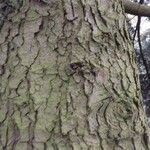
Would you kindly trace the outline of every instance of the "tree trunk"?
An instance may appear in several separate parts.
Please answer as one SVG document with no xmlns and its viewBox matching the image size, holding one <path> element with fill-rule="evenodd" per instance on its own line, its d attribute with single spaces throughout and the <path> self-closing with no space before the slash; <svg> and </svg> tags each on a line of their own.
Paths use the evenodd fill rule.
<svg viewBox="0 0 150 150">
<path fill-rule="evenodd" d="M 9 0 L 9 3 L 5 1 L 0 5 L 1 15 L 0 52 L 0 99 L 0 149 L 5 150 L 89 150 L 148 150 L 149 142 L 147 132 L 147 125 L 142 104 L 137 73 L 137 67 L 135 63 L 135 56 L 133 46 L 128 33 L 124 14 L 120 0 L 30 0 L 25 0 L 21 3 Z"/>
</svg>

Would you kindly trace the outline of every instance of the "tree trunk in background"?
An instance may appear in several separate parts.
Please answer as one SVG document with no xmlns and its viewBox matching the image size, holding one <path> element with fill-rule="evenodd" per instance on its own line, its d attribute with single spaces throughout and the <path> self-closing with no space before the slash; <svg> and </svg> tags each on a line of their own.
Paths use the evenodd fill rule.
<svg viewBox="0 0 150 150">
<path fill-rule="evenodd" d="M 24 0 L 23 3 L 15 1 L 3 2 L 1 5 L 1 12 L 3 20 L 1 18 L 0 49 L 0 93 L 0 150 L 6 150 L 85 150 L 148 150 L 148 144 L 147 125 L 141 99 L 133 46 L 129 36 L 121 3 L 119 0 L 39 0 Z"/>
</svg>

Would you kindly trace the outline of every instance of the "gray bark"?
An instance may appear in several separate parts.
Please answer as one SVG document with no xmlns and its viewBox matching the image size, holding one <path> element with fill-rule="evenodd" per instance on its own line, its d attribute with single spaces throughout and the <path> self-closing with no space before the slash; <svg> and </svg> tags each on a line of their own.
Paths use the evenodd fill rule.
<svg viewBox="0 0 150 150">
<path fill-rule="evenodd" d="M 142 104 L 134 52 L 133 46 L 128 33 L 124 14 L 120 0 L 52 0 L 48 1 L 44 0 L 24 0 L 22 5 L 14 2 L 8 5 L 11 9 L 5 8 L 6 13 L 3 13 L 4 19 L 0 35 L 0 128 L 0 149 L 5 150 L 79 150 L 148 150 L 149 143 L 145 115 Z"/>
<path fill-rule="evenodd" d="M 129 0 L 123 0 L 123 4 L 125 9 L 125 12 L 130 14 L 135 15 L 146 17 L 150 17 L 150 6 L 144 4 L 140 4 L 138 3 L 132 2 Z"/>
</svg>

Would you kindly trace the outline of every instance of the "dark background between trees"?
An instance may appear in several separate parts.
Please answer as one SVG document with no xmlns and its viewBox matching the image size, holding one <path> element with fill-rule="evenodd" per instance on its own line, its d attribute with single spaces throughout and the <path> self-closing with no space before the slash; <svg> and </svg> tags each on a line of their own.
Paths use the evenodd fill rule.
<svg viewBox="0 0 150 150">
<path fill-rule="evenodd" d="M 141 86 L 142 94 L 143 96 L 144 106 L 148 117 L 148 121 L 150 117 L 150 29 L 148 29 L 143 33 L 141 33 L 140 32 L 140 30 L 140 29 L 144 23 L 144 20 L 142 23 L 141 18 L 139 22 L 139 17 L 137 17 L 137 22 L 136 26 L 133 26 L 132 21 L 132 19 L 135 19 L 135 16 L 132 17 L 134 18 L 129 19 L 128 26 L 129 24 L 129 30 L 134 41 L 135 50 L 136 50 L 137 59 L 139 70 L 139 74 Z M 150 3 L 150 1 L 148 0 L 144 0 L 146 1 L 142 1 L 140 2 L 147 4 L 145 5 L 149 5 Z M 150 21 L 150 18 L 147 17 L 146 19 L 149 21 Z M 133 1 L 135 2 L 139 2 L 141 1 L 135 0 Z M 140 35 L 140 39 L 138 36 L 138 32 Z M 150 125 L 150 121 L 147 122 L 149 122 L 149 127 Z"/>
</svg>

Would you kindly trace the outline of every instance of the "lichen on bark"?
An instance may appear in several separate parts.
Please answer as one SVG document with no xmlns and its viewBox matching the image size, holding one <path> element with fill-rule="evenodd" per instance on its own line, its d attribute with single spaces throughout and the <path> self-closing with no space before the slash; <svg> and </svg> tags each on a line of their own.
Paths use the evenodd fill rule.
<svg viewBox="0 0 150 150">
<path fill-rule="evenodd" d="M 77 150 L 81 149 L 102 150 L 107 150 L 112 149 L 117 150 L 130 149 L 143 150 L 148 149 L 147 126 L 144 111 L 142 105 L 134 53 L 133 46 L 128 33 L 121 1 L 117 0 L 103 1 L 105 0 L 52 0 L 48 1 L 44 0 L 24 0 L 19 5 L 18 1 L 9 1 L 9 5 L 5 1 L 6 11 L 9 7 L 16 8 L 6 14 L 5 13 L 0 35 L 0 99 L 0 149 L 28 150 L 33 149 L 47 150 L 56 149 L 62 150 L 71 149 Z"/>
</svg>

